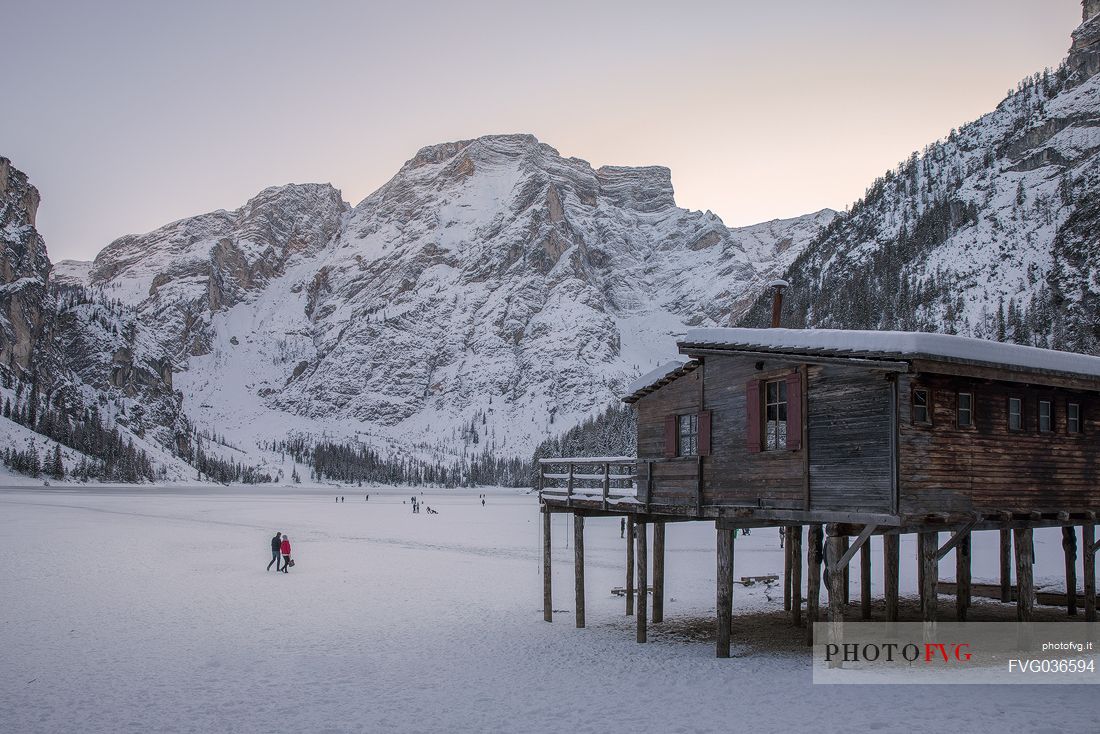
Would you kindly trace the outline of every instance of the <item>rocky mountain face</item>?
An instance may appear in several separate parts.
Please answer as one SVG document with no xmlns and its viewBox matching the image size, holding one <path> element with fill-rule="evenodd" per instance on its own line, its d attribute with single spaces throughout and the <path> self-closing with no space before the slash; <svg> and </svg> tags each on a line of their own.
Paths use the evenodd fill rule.
<svg viewBox="0 0 1100 734">
<path fill-rule="evenodd" d="M 27 375 L 33 370 L 35 353 L 42 347 L 47 326 L 46 285 L 51 266 L 44 241 L 35 228 L 35 219 L 40 199 L 37 189 L 29 183 L 25 174 L 13 167 L 7 158 L 0 157 L 0 363 L 16 374 Z"/>
<path fill-rule="evenodd" d="M 136 340 L 171 359 L 191 419 L 241 437 L 244 443 L 293 431 L 371 437 L 374 442 L 448 455 L 490 448 L 509 455 L 528 451 L 556 424 L 569 424 L 603 407 L 633 375 L 672 348 L 674 335 L 691 325 L 727 324 L 751 303 L 753 292 L 793 260 L 835 213 L 828 212 L 730 230 L 715 215 L 676 207 L 668 168 L 593 168 L 525 135 L 507 135 L 430 146 L 421 150 L 386 184 L 351 210 L 330 186 L 310 185 L 268 189 L 234 212 L 216 212 L 173 223 L 148 234 L 121 238 L 104 249 L 92 264 L 62 262 L 53 275 L 58 282 L 83 284 L 134 311 Z"/>
<path fill-rule="evenodd" d="M 785 324 L 803 326 L 943 331 L 1100 354 L 1100 66 L 1100 5 L 1085 2 L 1086 22 L 1074 32 L 1070 56 L 1060 68 L 1029 77 L 992 112 L 925 149 L 874 182 L 863 198 L 835 220 L 783 276 L 791 281 Z M 742 321 L 748 325 L 764 325 L 769 304 L 761 298 Z"/>
</svg>

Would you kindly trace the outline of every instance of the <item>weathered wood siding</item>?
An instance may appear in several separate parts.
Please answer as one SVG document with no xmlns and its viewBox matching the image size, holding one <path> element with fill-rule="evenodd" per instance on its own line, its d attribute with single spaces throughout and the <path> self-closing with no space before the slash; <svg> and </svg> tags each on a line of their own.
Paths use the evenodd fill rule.
<svg viewBox="0 0 1100 734">
<path fill-rule="evenodd" d="M 943 375 L 903 375 L 899 382 L 899 422 L 900 446 L 899 509 L 904 513 L 982 510 L 1053 510 L 1095 507 L 1098 503 L 1100 444 L 1100 401 L 1094 393 Z M 932 402 L 932 426 L 912 424 L 910 396 L 913 387 L 929 388 Z M 974 426 L 964 429 L 956 426 L 956 396 L 959 391 L 974 394 Z M 1008 431 L 1008 399 L 1013 396 L 1024 400 L 1024 431 Z M 1038 400 L 1053 401 L 1053 432 L 1038 432 Z M 1067 434 L 1067 402 L 1081 404 L 1083 433 Z"/>
<path fill-rule="evenodd" d="M 695 507 L 698 487 L 698 457 L 667 458 L 665 448 L 665 420 L 668 415 L 697 413 L 702 410 L 703 369 L 702 366 L 636 401 L 638 427 L 638 456 L 640 462 L 652 460 L 653 490 L 648 500 L 653 506 L 674 504 Z M 640 487 L 641 493 L 646 488 Z"/>
<path fill-rule="evenodd" d="M 785 450 L 750 452 L 747 446 L 746 384 L 751 380 L 781 379 L 792 372 L 801 370 L 797 364 L 768 360 L 760 371 L 756 369 L 757 358 L 737 356 L 708 356 L 702 368 L 705 373 L 704 395 L 706 409 L 712 411 L 711 456 L 703 458 L 704 504 L 766 505 L 783 508 L 805 508 L 805 449 L 794 451 Z"/>
<path fill-rule="evenodd" d="M 894 384 L 881 372 L 873 372 L 861 367 L 828 365 L 809 367 L 808 411 L 810 488 L 811 507 L 815 509 L 851 510 L 889 512 L 893 510 L 893 420 Z"/>
</svg>

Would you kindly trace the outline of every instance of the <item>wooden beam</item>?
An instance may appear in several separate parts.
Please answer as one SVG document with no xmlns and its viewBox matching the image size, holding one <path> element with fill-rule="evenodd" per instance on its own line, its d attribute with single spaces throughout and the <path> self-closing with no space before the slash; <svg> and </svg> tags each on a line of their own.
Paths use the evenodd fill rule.
<svg viewBox="0 0 1100 734">
<path fill-rule="evenodd" d="M 634 588 L 634 556 L 635 520 L 632 515 L 627 517 L 626 536 L 627 541 L 626 548 L 626 615 L 629 616 L 634 614 L 635 593 Z"/>
<path fill-rule="evenodd" d="M 551 514 L 544 506 L 543 511 L 543 589 L 544 621 L 552 623 L 552 590 L 551 581 L 552 577 L 551 566 Z"/>
<path fill-rule="evenodd" d="M 1034 591 L 1033 582 L 1033 530 L 1028 528 L 1013 530 L 1015 552 L 1017 587 L 1017 622 L 1028 623 L 1032 621 Z"/>
<path fill-rule="evenodd" d="M 870 542 L 864 542 L 860 548 L 861 590 L 861 619 L 868 622 L 871 618 L 871 546 Z"/>
<path fill-rule="evenodd" d="M 898 619 L 900 542 L 900 537 L 892 534 L 883 536 L 884 566 L 884 589 L 886 612 L 886 619 L 888 624 L 896 623 Z"/>
<path fill-rule="evenodd" d="M 637 624 L 637 643 L 643 643 L 647 642 L 647 612 L 648 582 L 647 523 L 639 520 L 636 524 L 636 539 L 637 547 L 636 554 L 638 587 L 640 598 L 638 602 L 636 618 Z"/>
<path fill-rule="evenodd" d="M 584 576 L 584 516 L 574 516 L 574 535 L 575 589 L 575 606 L 576 628 L 585 628 L 585 599 Z"/>
<path fill-rule="evenodd" d="M 663 622 L 663 611 L 665 568 L 664 560 L 665 554 L 665 522 L 654 522 L 653 527 L 653 584 L 652 615 L 651 620 L 654 624 Z"/>
<path fill-rule="evenodd" d="M 999 549 L 1000 557 L 1000 571 L 1001 601 L 1008 604 L 1011 600 L 1011 530 L 1003 528 L 999 531 L 1000 545 Z"/>
<path fill-rule="evenodd" d="M 802 625 L 802 569 L 803 565 L 802 552 L 802 526 L 791 526 L 787 543 L 790 547 L 792 564 L 791 569 L 791 581 L 790 585 L 791 595 L 791 620 L 793 625 L 797 627 Z"/>
<path fill-rule="evenodd" d="M 1095 566 L 1096 556 L 1095 552 L 1086 552 L 1083 559 L 1085 603 L 1085 622 L 1097 622 L 1096 607 L 1096 573 Z M 1091 523 L 1082 526 L 1082 544 L 1087 548 L 1094 546 L 1095 532 L 1095 525 Z"/>
<path fill-rule="evenodd" d="M 792 607 L 791 595 L 792 545 L 790 540 L 791 534 L 791 528 L 788 526 L 780 528 L 780 536 L 783 541 L 784 555 L 783 587 L 784 593 L 784 611 L 790 611 Z"/>
<path fill-rule="evenodd" d="M 716 656 L 720 658 L 728 658 L 730 654 L 730 637 L 732 622 L 732 586 L 734 543 L 734 529 L 717 527 L 716 531 L 717 535 L 716 555 L 717 559 L 717 586 L 716 593 L 717 615 L 717 633 Z"/>
<path fill-rule="evenodd" d="M 969 530 L 960 530 L 956 532 L 960 540 L 955 544 L 956 562 L 956 617 L 958 622 L 965 622 L 967 618 L 967 612 L 971 602 L 971 534 Z"/>
<path fill-rule="evenodd" d="M 1072 616 L 1077 616 L 1077 581 L 1076 572 L 1077 544 L 1076 529 L 1072 526 L 1064 526 L 1062 530 L 1062 543 L 1065 559 L 1067 606 L 1067 615 Z"/>
<path fill-rule="evenodd" d="M 843 614 L 846 603 L 845 594 L 845 571 L 848 567 L 841 563 L 847 536 L 838 535 L 835 525 L 831 524 L 827 526 L 826 565 L 828 569 L 828 618 L 831 638 L 830 642 L 839 643 L 843 637 Z M 835 667 L 832 662 L 829 667 Z"/>
<path fill-rule="evenodd" d="M 806 622 L 806 645 L 813 646 L 813 627 L 815 622 L 819 621 L 820 590 L 822 575 L 822 541 L 823 533 L 821 524 L 813 524 L 809 526 L 806 552 L 807 556 L 807 599 Z"/>
<path fill-rule="evenodd" d="M 854 556 L 856 552 L 860 550 L 875 531 L 877 526 L 873 525 L 865 525 L 854 543 L 848 548 L 847 541 L 844 537 L 844 542 L 845 552 L 838 561 L 838 567 L 846 567 Z"/>
<path fill-rule="evenodd" d="M 918 544 L 920 552 L 921 569 L 921 586 L 922 620 L 926 625 L 934 625 L 937 619 L 938 603 L 937 587 L 938 577 L 938 533 L 934 532 L 918 533 Z"/>
<path fill-rule="evenodd" d="M 946 543 L 937 550 L 937 561 L 941 560 L 963 540 L 969 538 L 969 534 L 974 526 L 980 519 L 980 515 L 954 531 L 952 535 Z"/>
<path fill-rule="evenodd" d="M 839 542 L 842 564 L 839 559 L 838 561 L 842 575 L 841 588 L 841 602 L 846 608 L 850 603 L 850 562 L 855 550 L 850 547 L 850 538 L 846 535 L 842 535 Z"/>
</svg>

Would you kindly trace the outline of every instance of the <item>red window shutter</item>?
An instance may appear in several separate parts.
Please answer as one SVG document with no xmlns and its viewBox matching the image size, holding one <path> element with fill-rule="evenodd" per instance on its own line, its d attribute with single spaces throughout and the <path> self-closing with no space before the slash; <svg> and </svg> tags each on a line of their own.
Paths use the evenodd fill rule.
<svg viewBox="0 0 1100 734">
<path fill-rule="evenodd" d="M 701 456 L 709 456 L 711 453 L 711 411 L 703 411 L 698 414 L 698 454 Z"/>
<path fill-rule="evenodd" d="M 677 415 L 670 415 L 665 417 L 664 430 L 664 456 L 670 458 L 677 456 Z"/>
<path fill-rule="evenodd" d="M 750 380 L 746 386 L 746 439 L 748 451 L 752 453 L 761 452 L 761 417 L 760 394 L 760 380 Z"/>
<path fill-rule="evenodd" d="M 786 446 L 788 450 L 797 450 L 801 448 L 802 438 L 802 372 L 796 372 L 786 376 L 787 418 L 787 427 Z"/>
</svg>

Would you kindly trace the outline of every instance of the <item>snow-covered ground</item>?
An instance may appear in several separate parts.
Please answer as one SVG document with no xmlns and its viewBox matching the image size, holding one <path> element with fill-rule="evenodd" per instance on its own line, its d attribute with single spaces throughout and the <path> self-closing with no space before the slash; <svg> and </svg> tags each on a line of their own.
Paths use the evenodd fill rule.
<svg viewBox="0 0 1100 734">
<path fill-rule="evenodd" d="M 798 644 L 768 644 L 735 636 L 735 658 L 719 661 L 713 657 L 714 528 L 704 522 L 668 525 L 666 623 L 651 627 L 650 645 L 635 644 L 632 623 L 610 588 L 622 585 L 624 550 L 617 519 L 587 521 L 588 629 L 574 630 L 568 518 L 553 519 L 555 624 L 542 622 L 538 511 L 534 497 L 507 490 L 490 490 L 483 508 L 476 491 L 428 491 L 423 500 L 440 514 L 411 514 L 408 488 L 362 490 L 337 505 L 331 493 L 301 489 L 148 488 L 0 489 L 0 732 L 524 732 L 865 730 L 1095 731 L 1095 691 L 1084 686 L 1012 687 L 812 686 L 809 654 Z M 775 531 L 757 531 L 736 541 L 737 576 L 781 571 L 782 559 Z M 778 590 L 735 587 L 735 612 L 754 616 L 782 605 Z M 1062 565 L 1058 531 L 1037 532 L 1038 577 L 1057 578 Z M 289 533 L 298 565 L 287 575 L 265 572 L 273 531 Z M 974 576 L 993 578 L 996 572 L 995 533 L 974 538 Z M 913 592 L 913 543 L 903 540 L 903 592 Z M 949 579 L 954 556 L 947 556 L 940 574 Z"/>
</svg>

